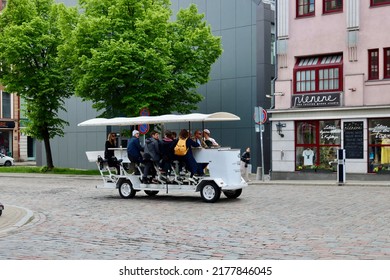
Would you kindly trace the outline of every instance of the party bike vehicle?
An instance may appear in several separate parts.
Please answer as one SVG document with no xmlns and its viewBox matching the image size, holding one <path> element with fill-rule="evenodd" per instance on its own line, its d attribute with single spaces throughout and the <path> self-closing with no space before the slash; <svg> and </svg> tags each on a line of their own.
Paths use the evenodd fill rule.
<svg viewBox="0 0 390 280">
<path fill-rule="evenodd" d="M 155 165 L 156 174 L 154 179 L 146 182 L 141 179 L 143 175 L 143 165 L 137 166 L 138 172 L 129 173 L 124 167 L 124 165 L 130 163 L 127 154 L 126 148 L 112 148 L 116 156 L 120 163 L 120 174 L 116 174 L 104 159 L 104 151 L 86 151 L 87 158 L 91 162 L 95 162 L 100 172 L 103 183 L 96 188 L 113 189 L 119 189 L 119 195 L 123 198 L 133 198 L 138 191 L 143 191 L 150 196 L 154 196 L 163 191 L 167 193 L 180 192 L 200 192 L 201 198 L 206 202 L 216 202 L 220 197 L 222 192 L 227 198 L 234 199 L 240 196 L 243 188 L 247 186 L 245 180 L 241 177 L 240 166 L 240 150 L 227 147 L 213 148 L 193 148 L 192 152 L 197 163 L 207 164 L 208 174 L 201 177 L 191 177 L 180 169 L 177 161 L 173 161 L 171 172 L 162 174 L 158 167 Z M 78 126 L 129 126 L 153 124 L 158 124 L 162 127 L 170 123 L 188 123 L 190 127 L 192 122 L 202 123 L 203 128 L 205 122 L 226 121 L 235 121 L 241 119 L 234 114 L 223 112 L 219 112 L 211 114 L 203 114 L 197 113 L 182 115 L 177 115 L 145 116 L 125 118 L 114 118 L 110 119 L 100 118 L 91 119 L 78 124 Z"/>
</svg>

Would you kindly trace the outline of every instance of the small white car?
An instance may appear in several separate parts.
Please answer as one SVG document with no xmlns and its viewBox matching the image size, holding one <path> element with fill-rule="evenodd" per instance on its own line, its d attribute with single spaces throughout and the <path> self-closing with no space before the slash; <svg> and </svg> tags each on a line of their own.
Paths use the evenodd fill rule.
<svg viewBox="0 0 390 280">
<path fill-rule="evenodd" d="M 14 159 L 11 157 L 5 155 L 1 153 L 0 154 L 0 165 L 6 166 L 10 166 L 14 165 Z"/>
</svg>

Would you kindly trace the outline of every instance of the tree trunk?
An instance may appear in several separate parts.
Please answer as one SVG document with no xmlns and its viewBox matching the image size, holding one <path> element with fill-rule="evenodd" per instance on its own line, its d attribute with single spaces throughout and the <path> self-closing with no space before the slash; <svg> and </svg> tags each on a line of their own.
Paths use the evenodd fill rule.
<svg viewBox="0 0 390 280">
<path fill-rule="evenodd" d="M 45 147 L 46 155 L 47 166 L 48 170 L 52 170 L 54 168 L 52 156 L 50 143 L 50 139 L 49 135 L 48 130 L 47 128 L 44 128 L 43 138 Z"/>
</svg>

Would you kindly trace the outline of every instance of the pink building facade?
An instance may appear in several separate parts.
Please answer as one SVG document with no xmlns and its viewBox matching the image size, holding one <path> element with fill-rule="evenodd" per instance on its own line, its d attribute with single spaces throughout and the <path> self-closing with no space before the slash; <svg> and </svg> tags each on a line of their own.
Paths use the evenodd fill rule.
<svg viewBox="0 0 390 280">
<path fill-rule="evenodd" d="M 269 110 L 272 130 L 272 172 L 279 175 L 289 173 L 298 173 L 315 169 L 330 172 L 336 170 L 338 149 L 346 149 L 346 173 L 365 174 L 382 174 L 390 172 L 390 37 L 388 29 L 390 25 L 390 0 L 278 0 L 277 5 L 277 76 L 275 81 L 273 99 L 273 108 Z"/>
</svg>

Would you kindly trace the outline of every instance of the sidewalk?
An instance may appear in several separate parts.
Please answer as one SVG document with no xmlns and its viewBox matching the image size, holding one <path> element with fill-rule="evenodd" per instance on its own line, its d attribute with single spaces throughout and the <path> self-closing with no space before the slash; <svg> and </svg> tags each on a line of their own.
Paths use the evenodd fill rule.
<svg viewBox="0 0 390 280">
<path fill-rule="evenodd" d="M 4 209 L 2 215 L 1 217 L 0 215 L 0 236 L 10 231 L 15 230 L 21 227 L 30 221 L 30 220 L 33 216 L 33 212 L 31 210 L 21 207 L 10 205 L 4 205 Z"/>
<path fill-rule="evenodd" d="M 345 184 L 341 184 L 339 185 L 338 181 L 334 180 L 271 180 L 267 179 L 263 180 L 256 180 L 256 174 L 249 174 L 249 179 L 248 184 L 251 185 L 289 185 L 294 186 L 294 185 L 329 186 L 383 186 L 390 187 L 390 181 L 385 180 L 381 181 L 368 181 L 346 180 Z"/>
<path fill-rule="evenodd" d="M 34 161 L 15 161 L 14 164 L 16 166 L 36 166 L 36 162 Z"/>
</svg>

